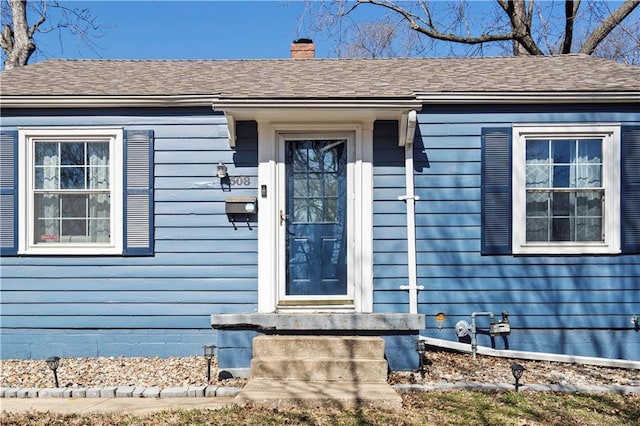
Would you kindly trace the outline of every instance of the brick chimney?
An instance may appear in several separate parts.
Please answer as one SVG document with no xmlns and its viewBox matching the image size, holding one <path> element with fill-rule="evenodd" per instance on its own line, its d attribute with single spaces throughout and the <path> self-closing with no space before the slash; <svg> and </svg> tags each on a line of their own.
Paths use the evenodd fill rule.
<svg viewBox="0 0 640 426">
<path fill-rule="evenodd" d="M 291 45 L 291 59 L 315 59 L 315 45 L 311 39 L 301 38 L 294 41 Z"/>
</svg>

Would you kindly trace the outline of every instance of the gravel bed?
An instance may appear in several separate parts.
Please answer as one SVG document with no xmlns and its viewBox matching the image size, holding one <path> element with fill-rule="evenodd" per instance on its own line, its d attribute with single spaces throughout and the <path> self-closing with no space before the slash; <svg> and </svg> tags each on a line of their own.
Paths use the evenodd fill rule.
<svg viewBox="0 0 640 426">
<path fill-rule="evenodd" d="M 162 388 L 206 385 L 207 363 L 201 355 L 191 357 L 149 358 L 135 357 L 63 358 L 58 369 L 59 385 L 65 387 L 131 386 L 148 387 L 156 386 Z M 418 384 L 468 382 L 493 383 L 513 383 L 510 366 L 515 360 L 478 355 L 475 361 L 470 354 L 440 351 L 427 353 L 424 378 L 419 373 L 391 373 L 389 383 L 414 383 Z M 587 386 L 606 385 L 640 386 L 640 369 L 625 369 L 541 361 L 517 360 L 525 369 L 521 384 L 550 384 Z M 53 375 L 43 360 L 0 360 L 0 387 L 41 388 L 54 387 Z M 218 369 L 214 358 L 212 365 L 212 381 L 208 384 L 239 387 L 246 383 L 246 379 L 218 380 Z"/>
<path fill-rule="evenodd" d="M 199 386 L 207 385 L 207 361 L 201 356 L 163 358 L 153 357 L 110 357 L 88 358 L 62 358 L 57 372 L 60 387 L 89 387 L 114 386 L 157 387 L 161 388 Z M 44 360 L 0 360 L 0 387 L 31 387 L 42 388 L 55 387 L 53 374 Z M 246 381 L 241 379 L 218 380 L 217 362 L 213 358 L 211 368 L 211 385 L 240 386 Z"/>
<path fill-rule="evenodd" d="M 520 382 L 522 384 L 569 385 L 589 386 L 604 385 L 640 386 L 640 369 L 609 368 L 589 365 L 542 361 L 518 360 L 478 355 L 474 361 L 472 354 L 464 354 L 442 351 L 427 352 L 426 357 L 424 379 L 418 373 L 392 373 L 390 379 L 391 383 L 415 383 L 420 384 L 466 382 L 493 383 L 513 383 L 514 379 L 511 372 L 511 364 L 516 362 L 526 368 Z"/>
</svg>

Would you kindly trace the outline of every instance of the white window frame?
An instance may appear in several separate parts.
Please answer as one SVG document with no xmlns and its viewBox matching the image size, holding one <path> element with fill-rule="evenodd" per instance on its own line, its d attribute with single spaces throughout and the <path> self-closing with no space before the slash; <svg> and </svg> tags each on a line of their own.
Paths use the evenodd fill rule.
<svg viewBox="0 0 640 426">
<path fill-rule="evenodd" d="M 620 254 L 620 126 L 612 124 L 566 124 L 564 125 L 521 125 L 513 127 L 512 184 L 512 250 L 514 254 L 571 255 L 584 254 Z M 567 138 L 603 138 L 603 166 L 602 175 L 605 194 L 603 221 L 604 241 L 598 242 L 526 242 L 526 140 L 536 138 L 560 139 Z"/>
<path fill-rule="evenodd" d="M 27 128 L 19 129 L 18 170 L 18 206 L 19 210 L 18 231 L 18 253 L 28 255 L 88 255 L 123 254 L 123 152 L 124 148 L 123 135 L 123 129 L 114 127 L 65 127 L 63 128 Z M 34 244 L 34 191 L 35 169 L 34 165 L 35 157 L 34 146 L 37 141 L 86 141 L 89 140 L 104 140 L 109 142 L 110 168 L 109 172 L 110 180 L 110 243 L 65 243 L 40 245 Z"/>
</svg>

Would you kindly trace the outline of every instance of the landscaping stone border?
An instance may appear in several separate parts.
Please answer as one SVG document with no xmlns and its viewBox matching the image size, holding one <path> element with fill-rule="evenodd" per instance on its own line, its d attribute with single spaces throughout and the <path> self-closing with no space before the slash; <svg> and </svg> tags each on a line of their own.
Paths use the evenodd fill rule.
<svg viewBox="0 0 640 426">
<path fill-rule="evenodd" d="M 0 388 L 0 398 L 171 398 L 218 397 L 234 397 L 243 389 L 239 387 L 201 386 L 175 387 L 166 388 L 152 387 L 147 388 L 132 386 L 105 386 L 103 387 L 81 388 L 20 388 L 4 387 Z"/>
<path fill-rule="evenodd" d="M 18 388 L 4 387 L 0 388 L 0 398 L 162 398 L 236 397 L 243 388 L 238 387 L 206 386 L 171 387 L 162 389 L 158 387 L 114 386 L 103 386 L 105 387 L 81 388 Z M 453 383 L 425 384 L 395 384 L 391 386 L 400 393 L 458 390 L 487 391 L 513 391 L 515 388 L 513 384 L 501 383 L 496 384 L 475 382 L 457 382 Z M 520 385 L 519 390 L 525 392 L 529 391 L 542 392 L 585 393 L 640 394 L 640 386 L 611 385 L 607 386 L 589 386 L 546 384 L 530 384 L 528 385 Z"/>
</svg>

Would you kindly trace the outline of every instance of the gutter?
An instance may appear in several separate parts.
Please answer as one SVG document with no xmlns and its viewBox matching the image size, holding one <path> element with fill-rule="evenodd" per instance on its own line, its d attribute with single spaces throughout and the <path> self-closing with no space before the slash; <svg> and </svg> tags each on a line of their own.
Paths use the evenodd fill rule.
<svg viewBox="0 0 640 426">
<path fill-rule="evenodd" d="M 640 103 L 640 91 L 599 91 L 597 92 L 416 92 L 414 96 L 394 98 L 372 98 L 368 99 L 348 98 L 236 98 L 221 97 L 217 94 L 171 95 L 0 95 L 0 102 L 4 108 L 72 108 L 113 107 L 190 107 L 213 106 L 213 110 L 225 110 L 230 108 L 249 109 L 264 109 L 309 108 L 332 109 L 359 108 L 399 110 L 420 110 L 423 104 L 470 104 L 503 103 L 510 104 L 583 103 Z"/>
<path fill-rule="evenodd" d="M 106 95 L 68 96 L 56 95 L 52 96 L 42 95 L 29 96 L 17 95 L 0 96 L 0 101 L 3 109 L 12 108 L 81 108 L 104 107 L 116 107 L 120 108 L 131 107 L 192 107 L 211 106 L 212 95 L 156 95 L 142 96 L 132 95 L 118 96 Z"/>
<path fill-rule="evenodd" d="M 599 91 L 597 92 L 416 92 L 416 99 L 422 103 L 437 104 L 477 104 L 496 103 L 519 104 L 543 104 L 550 103 L 554 104 L 563 103 L 636 103 L 640 102 L 640 91 Z"/>
<path fill-rule="evenodd" d="M 405 201 L 406 205 L 407 235 L 407 253 L 408 275 L 408 285 L 401 286 L 400 289 L 409 291 L 409 314 L 418 314 L 418 291 L 425 288 L 417 284 L 416 232 L 415 217 L 415 202 L 420 197 L 415 195 L 414 180 L 413 145 L 417 121 L 417 114 L 415 110 L 411 110 L 408 114 L 404 114 L 400 129 L 400 133 L 399 144 L 405 148 L 405 178 L 406 194 L 398 197 L 398 200 Z"/>
</svg>

